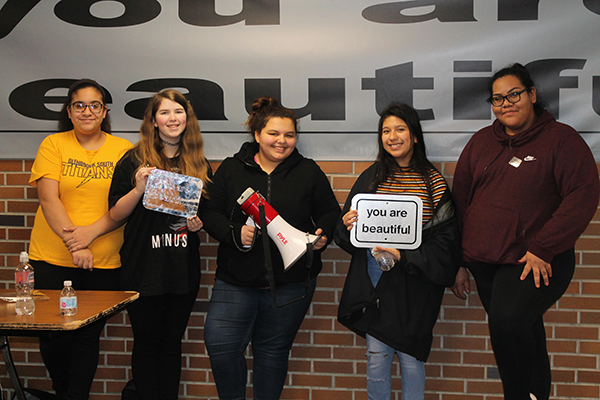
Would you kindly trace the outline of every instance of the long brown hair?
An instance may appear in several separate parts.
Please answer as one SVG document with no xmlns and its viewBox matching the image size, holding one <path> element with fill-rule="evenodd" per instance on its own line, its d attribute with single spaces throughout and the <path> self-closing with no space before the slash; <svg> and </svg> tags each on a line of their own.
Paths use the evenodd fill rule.
<svg viewBox="0 0 600 400">
<path fill-rule="evenodd" d="M 163 100 L 168 99 L 180 104 L 186 112 L 186 128 L 181 135 L 179 146 L 179 159 L 178 168 L 182 174 L 200 178 L 204 184 L 204 189 L 209 182 L 208 173 L 209 166 L 203 151 L 203 140 L 197 119 L 192 107 L 184 96 L 176 90 L 167 89 L 157 93 L 151 98 L 145 111 L 143 120 L 140 130 L 140 141 L 134 146 L 133 154 L 142 166 L 151 166 L 161 169 L 168 169 L 172 166 L 170 161 L 163 151 L 165 145 L 159 137 L 158 128 L 154 127 L 155 116 Z M 205 188 L 202 193 L 206 195 Z"/>
</svg>

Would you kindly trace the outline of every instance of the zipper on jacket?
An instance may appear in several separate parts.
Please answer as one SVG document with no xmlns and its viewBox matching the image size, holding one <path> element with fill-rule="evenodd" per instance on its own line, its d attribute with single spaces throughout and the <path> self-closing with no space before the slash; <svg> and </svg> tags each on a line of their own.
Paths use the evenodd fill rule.
<svg viewBox="0 0 600 400">
<path fill-rule="evenodd" d="M 380 301 L 379 297 L 376 301 L 376 305 L 379 310 L 379 308 Z"/>
<path fill-rule="evenodd" d="M 267 203 L 270 203 L 271 201 L 271 174 L 267 175 L 267 190 L 266 197 Z M 268 280 L 268 272 L 267 270 L 266 276 L 267 282 Z M 266 226 L 265 229 L 262 234 L 266 234 Z"/>
<path fill-rule="evenodd" d="M 267 173 L 267 192 L 265 196 L 268 203 L 269 202 L 271 201 L 271 175 Z M 248 162 L 244 161 L 242 161 L 243 163 L 252 168 L 257 168 L 257 166 Z M 262 173 L 266 173 L 258 166 L 258 170 Z"/>
</svg>

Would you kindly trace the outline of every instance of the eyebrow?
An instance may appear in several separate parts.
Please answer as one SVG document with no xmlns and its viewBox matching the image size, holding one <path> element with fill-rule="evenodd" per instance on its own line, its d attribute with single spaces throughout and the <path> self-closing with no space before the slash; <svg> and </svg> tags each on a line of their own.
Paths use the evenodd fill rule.
<svg viewBox="0 0 600 400">
<path fill-rule="evenodd" d="M 387 126 L 383 126 L 382 130 L 383 129 L 388 129 L 402 127 L 408 128 L 408 125 L 406 124 L 398 124 L 400 125 Z"/>
<path fill-rule="evenodd" d="M 85 101 L 81 100 L 73 100 L 72 103 L 82 103 L 86 104 L 87 103 Z M 92 100 L 88 103 L 87 104 L 92 104 L 90 103 L 96 102 L 103 103 L 103 100 Z"/>
<path fill-rule="evenodd" d="M 522 90 L 518 87 L 514 87 L 512 88 L 506 93 L 510 93 L 515 90 Z M 494 93 L 493 96 L 497 96 L 495 95 L 501 96 L 501 94 L 499 93 Z"/>
<path fill-rule="evenodd" d="M 285 134 L 290 133 L 296 133 L 296 131 L 295 130 L 285 131 L 280 131 L 276 129 L 268 129 L 267 132 L 270 132 L 277 133 L 281 132 Z"/>
<path fill-rule="evenodd" d="M 173 109 L 174 111 L 181 110 L 185 111 L 186 110 L 182 107 L 178 107 Z M 172 109 L 166 108 L 164 109 L 158 109 L 157 113 L 158 112 L 165 111 L 169 111 Z"/>
</svg>

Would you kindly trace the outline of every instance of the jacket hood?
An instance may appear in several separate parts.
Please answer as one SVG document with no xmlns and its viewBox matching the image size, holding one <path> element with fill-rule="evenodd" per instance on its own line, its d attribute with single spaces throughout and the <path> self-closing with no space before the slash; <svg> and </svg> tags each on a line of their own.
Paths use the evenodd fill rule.
<svg viewBox="0 0 600 400">
<path fill-rule="evenodd" d="M 255 142 L 245 142 L 234 156 L 234 158 L 251 167 L 261 169 L 254 159 L 259 150 L 259 144 Z M 273 173 L 285 173 L 301 161 L 303 157 L 299 152 L 297 148 L 294 148 L 293 152 L 283 161 L 276 167 Z"/>
<path fill-rule="evenodd" d="M 526 143 L 537 136 L 540 132 L 544 130 L 546 124 L 555 121 L 555 118 L 545 109 L 530 128 L 514 136 L 508 135 L 505 131 L 504 125 L 497 119 L 493 122 L 492 126 L 494 137 L 505 146 L 518 146 Z"/>
</svg>

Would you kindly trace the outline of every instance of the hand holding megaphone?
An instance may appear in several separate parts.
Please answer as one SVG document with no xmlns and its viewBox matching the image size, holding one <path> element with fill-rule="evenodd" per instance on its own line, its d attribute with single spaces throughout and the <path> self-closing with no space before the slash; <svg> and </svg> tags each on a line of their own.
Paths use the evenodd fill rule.
<svg viewBox="0 0 600 400">
<path fill-rule="evenodd" d="M 325 244 L 320 242 L 321 236 L 308 233 L 302 232 L 292 226 L 283 219 L 266 200 L 262 195 L 248 187 L 242 194 L 237 201 L 244 213 L 253 218 L 256 225 L 260 227 L 260 214 L 259 207 L 263 206 L 265 211 L 266 227 L 267 233 L 276 245 L 282 257 L 284 264 L 285 271 L 306 253 L 308 244 L 314 244 L 318 242 L 319 248 Z"/>
<path fill-rule="evenodd" d="M 251 247 L 254 241 L 255 237 L 261 231 L 256 232 L 258 228 L 255 226 L 252 218 L 248 218 L 248 220 L 245 225 L 242 226 L 240 240 L 245 249 Z"/>
</svg>

